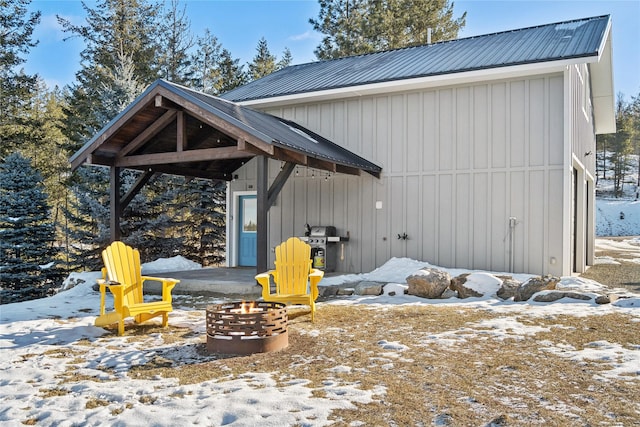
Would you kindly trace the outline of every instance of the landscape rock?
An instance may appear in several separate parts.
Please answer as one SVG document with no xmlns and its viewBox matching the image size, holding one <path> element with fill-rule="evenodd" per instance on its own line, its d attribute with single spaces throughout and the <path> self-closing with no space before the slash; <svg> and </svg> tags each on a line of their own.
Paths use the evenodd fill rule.
<svg viewBox="0 0 640 427">
<path fill-rule="evenodd" d="M 505 300 L 509 299 L 514 297 L 517 290 L 520 287 L 521 283 L 510 276 L 497 276 L 503 281 L 501 286 L 499 290 L 498 290 L 496 294 L 500 299 Z"/>
<path fill-rule="evenodd" d="M 382 294 L 383 284 L 378 282 L 364 281 L 355 286 L 355 295 L 368 295 L 377 296 Z"/>
<path fill-rule="evenodd" d="M 545 290 L 555 290 L 557 283 L 561 280 L 557 277 L 548 275 L 543 277 L 533 277 L 518 287 L 514 296 L 514 301 L 516 302 L 529 300 L 535 293 Z"/>
<path fill-rule="evenodd" d="M 570 291 L 554 291 L 550 292 L 546 292 L 538 294 L 534 297 L 534 301 L 539 302 L 553 302 L 563 298 L 568 298 L 580 300 L 589 300 L 593 298 L 591 296 Z"/>
<path fill-rule="evenodd" d="M 611 303 L 611 298 L 607 295 L 601 295 L 597 297 L 596 296 L 595 302 L 598 304 L 607 304 Z"/>
<path fill-rule="evenodd" d="M 451 278 L 450 289 L 456 291 L 459 298 L 463 299 L 471 297 L 481 297 L 482 295 L 474 290 L 465 286 L 464 286 L 467 281 L 469 274 L 463 274 L 452 279 Z"/>
<path fill-rule="evenodd" d="M 419 270 L 415 273 L 407 277 L 406 281 L 408 285 L 408 294 L 425 298 L 432 299 L 439 298 L 442 294 L 449 286 L 451 282 L 451 277 L 448 272 L 432 268 L 425 267 Z"/>
<path fill-rule="evenodd" d="M 319 286 L 318 288 L 320 297 L 329 297 L 336 296 L 338 293 L 339 287 L 334 285 L 329 285 L 331 286 Z"/>
<path fill-rule="evenodd" d="M 338 288 L 337 294 L 335 295 L 346 296 L 350 296 L 354 294 L 355 293 L 355 289 L 353 288 Z"/>
<path fill-rule="evenodd" d="M 448 288 L 441 294 L 440 299 L 446 299 L 458 297 L 458 292 L 455 291 L 455 290 Z"/>
</svg>

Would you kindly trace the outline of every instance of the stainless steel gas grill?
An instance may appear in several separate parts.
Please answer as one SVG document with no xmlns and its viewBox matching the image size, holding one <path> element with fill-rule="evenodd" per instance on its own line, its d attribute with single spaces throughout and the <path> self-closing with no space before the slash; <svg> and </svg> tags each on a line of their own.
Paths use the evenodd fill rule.
<svg viewBox="0 0 640 427">
<path fill-rule="evenodd" d="M 307 242 L 311 247 L 311 255 L 313 268 L 321 269 L 327 272 L 331 272 L 335 271 L 337 262 L 338 242 L 344 242 L 349 240 L 349 237 L 341 237 L 337 235 L 335 226 L 311 226 L 307 232 L 308 236 L 300 237 L 300 239 Z"/>
</svg>

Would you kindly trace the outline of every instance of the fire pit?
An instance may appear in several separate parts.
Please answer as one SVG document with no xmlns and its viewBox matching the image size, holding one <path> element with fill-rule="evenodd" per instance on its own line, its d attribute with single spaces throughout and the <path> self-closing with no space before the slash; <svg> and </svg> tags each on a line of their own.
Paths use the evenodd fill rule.
<svg viewBox="0 0 640 427">
<path fill-rule="evenodd" d="M 288 316 L 285 304 L 273 302 L 246 302 L 233 302 L 209 306 L 206 310 L 207 342 L 207 351 L 211 353 L 234 354 L 239 354 L 243 355 L 255 353 L 268 352 L 279 350 L 288 346 L 288 333 L 287 328 Z"/>
</svg>

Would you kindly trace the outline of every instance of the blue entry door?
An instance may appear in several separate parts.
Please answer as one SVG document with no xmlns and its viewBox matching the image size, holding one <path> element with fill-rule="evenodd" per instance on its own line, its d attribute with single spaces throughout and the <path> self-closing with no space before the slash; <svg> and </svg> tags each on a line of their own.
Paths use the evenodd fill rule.
<svg viewBox="0 0 640 427">
<path fill-rule="evenodd" d="M 255 195 L 239 196 L 239 218 L 238 261 L 238 265 L 243 266 L 256 266 L 257 240 L 257 201 Z"/>
</svg>

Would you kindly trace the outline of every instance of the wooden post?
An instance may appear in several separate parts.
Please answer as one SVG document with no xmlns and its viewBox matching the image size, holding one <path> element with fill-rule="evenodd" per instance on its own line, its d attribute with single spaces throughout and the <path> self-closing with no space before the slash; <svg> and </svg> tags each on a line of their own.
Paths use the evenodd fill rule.
<svg viewBox="0 0 640 427">
<path fill-rule="evenodd" d="M 268 158 L 265 156 L 256 156 L 257 164 L 257 243 L 256 264 L 257 272 L 261 273 L 268 270 L 268 258 L 269 254 L 268 239 L 268 192 L 269 188 L 268 177 Z"/>
<path fill-rule="evenodd" d="M 120 220 L 122 208 L 120 197 L 120 189 L 121 185 L 120 176 L 120 168 L 111 166 L 110 169 L 110 234 L 111 242 L 116 241 L 121 239 Z"/>
</svg>

